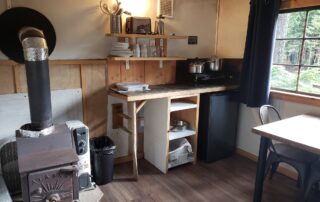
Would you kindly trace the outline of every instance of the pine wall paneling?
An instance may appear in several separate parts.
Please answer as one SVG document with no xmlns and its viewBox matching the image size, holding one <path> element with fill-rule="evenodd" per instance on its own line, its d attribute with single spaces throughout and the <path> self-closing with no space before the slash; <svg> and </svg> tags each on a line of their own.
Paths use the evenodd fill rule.
<svg viewBox="0 0 320 202">
<path fill-rule="evenodd" d="M 151 85 L 170 84 L 175 82 L 175 61 L 164 61 L 161 69 L 159 61 L 130 61 L 130 67 L 126 70 L 124 61 L 98 60 L 54 60 L 50 62 L 50 76 L 51 90 L 57 90 L 81 88 L 83 97 L 83 115 L 84 123 L 90 127 L 90 137 L 96 137 L 106 134 L 107 110 L 107 89 L 113 84 L 117 82 L 145 82 Z M 24 65 L 21 65 L 9 60 L 4 60 L 0 62 L 0 94 L 4 94 L 23 93 L 27 92 L 27 85 Z"/>
</svg>

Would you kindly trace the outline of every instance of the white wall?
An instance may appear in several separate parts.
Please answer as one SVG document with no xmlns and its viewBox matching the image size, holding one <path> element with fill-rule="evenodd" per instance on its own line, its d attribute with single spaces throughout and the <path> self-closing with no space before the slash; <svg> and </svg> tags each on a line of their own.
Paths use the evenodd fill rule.
<svg viewBox="0 0 320 202">
<path fill-rule="evenodd" d="M 27 93 L 20 93 L 18 94 L 12 94 L 0 95 L 0 139 L 8 137 L 15 136 L 15 130 L 19 129 L 23 124 L 30 123 L 30 116 L 28 96 Z M 68 120 L 82 120 L 82 93 L 81 89 L 69 89 L 67 90 L 60 90 L 52 91 L 51 94 L 53 119 L 54 123 L 63 123 Z"/>
<path fill-rule="evenodd" d="M 220 4 L 218 26 L 218 31 L 217 52 L 217 56 L 223 58 L 243 58 L 244 49 L 246 36 L 248 19 L 249 9 L 249 0 L 220 0 Z"/>
<path fill-rule="evenodd" d="M 56 30 L 57 38 L 56 48 L 50 58 L 53 59 L 89 59 L 106 58 L 112 39 L 108 39 L 104 36 L 107 29 L 108 17 L 100 11 L 99 4 L 100 0 L 19 0 L 12 0 L 13 7 L 22 6 L 32 8 L 39 11 L 49 18 Z M 188 46 L 186 40 L 170 42 L 169 46 L 171 55 L 178 55 L 190 57 L 204 57 L 212 55 L 215 35 L 215 28 L 214 24 L 216 15 L 216 0 L 175 0 L 175 5 L 174 18 L 165 20 L 167 33 L 174 32 L 181 35 L 199 35 L 199 45 Z M 123 6 L 136 15 L 149 16 L 155 20 L 157 0 L 122 0 Z M 4 11 L 6 7 L 6 0 L 0 1 L 0 12 Z M 0 54 L 0 59 L 5 59 L 6 57 Z"/>
<path fill-rule="evenodd" d="M 260 136 L 255 135 L 251 131 L 252 127 L 256 126 L 261 125 L 260 122 L 257 108 L 249 108 L 242 104 L 240 110 L 240 114 L 238 126 L 238 136 L 237 147 L 243 150 L 253 154 L 258 155 L 260 140 Z M 272 100 L 271 104 L 276 107 L 279 111 L 282 118 L 286 118 L 306 113 L 320 113 L 320 108 L 316 106 L 312 106 L 308 105 L 289 102 L 281 100 Z"/>
<path fill-rule="evenodd" d="M 166 28 L 169 34 L 173 32 L 179 35 L 198 36 L 198 45 L 187 45 L 187 40 L 171 41 L 168 45 L 169 54 L 190 57 L 212 57 L 214 52 L 215 38 L 216 8 L 217 0 L 175 0 L 175 4 L 174 19 L 167 19 L 166 21 L 167 25 Z"/>
<path fill-rule="evenodd" d="M 13 0 L 12 3 L 13 7 L 22 6 L 32 8 L 44 14 L 52 23 L 55 28 L 57 36 L 57 42 L 55 50 L 51 56 L 51 59 L 99 58 L 102 58 L 106 56 L 107 43 L 104 36 L 104 30 L 105 16 L 99 11 L 99 0 L 54 0 Z M 1 4 L 1 12 L 5 10 L 4 3 Z M 5 3 L 5 0 L 0 1 Z"/>
</svg>

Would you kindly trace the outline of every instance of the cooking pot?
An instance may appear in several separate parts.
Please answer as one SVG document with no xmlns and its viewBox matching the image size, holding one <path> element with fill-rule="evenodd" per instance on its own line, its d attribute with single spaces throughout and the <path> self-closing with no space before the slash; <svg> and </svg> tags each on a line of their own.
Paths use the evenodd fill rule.
<svg viewBox="0 0 320 202">
<path fill-rule="evenodd" d="M 181 120 L 176 120 L 174 119 L 170 121 L 170 131 L 175 132 L 185 130 L 189 127 L 189 123 L 185 121 Z"/>
<path fill-rule="evenodd" d="M 206 62 L 206 68 L 207 68 L 211 71 L 220 71 L 221 69 L 221 60 L 219 59 L 211 59 L 207 61 Z"/>
<path fill-rule="evenodd" d="M 205 62 L 201 62 L 200 61 L 196 62 L 193 62 L 189 64 L 189 73 L 198 74 L 203 73 L 204 69 L 204 66 Z"/>
</svg>

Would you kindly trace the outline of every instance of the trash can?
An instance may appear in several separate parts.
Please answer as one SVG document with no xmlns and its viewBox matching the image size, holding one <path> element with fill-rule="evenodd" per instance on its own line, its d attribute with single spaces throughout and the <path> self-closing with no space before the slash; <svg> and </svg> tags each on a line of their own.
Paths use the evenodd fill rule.
<svg viewBox="0 0 320 202">
<path fill-rule="evenodd" d="M 90 139 L 90 145 L 91 163 L 93 178 L 93 179 L 97 185 L 103 185 L 108 183 L 112 181 L 113 180 L 114 160 L 114 154 L 116 147 L 114 143 L 110 138 L 106 136 L 101 136 L 103 137 L 99 137 Z"/>
</svg>

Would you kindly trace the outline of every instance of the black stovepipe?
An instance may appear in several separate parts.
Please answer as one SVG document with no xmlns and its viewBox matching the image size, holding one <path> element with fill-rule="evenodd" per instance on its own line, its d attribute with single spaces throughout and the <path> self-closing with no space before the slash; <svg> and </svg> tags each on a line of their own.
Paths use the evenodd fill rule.
<svg viewBox="0 0 320 202">
<path fill-rule="evenodd" d="M 24 55 L 26 71 L 28 89 L 29 103 L 31 119 L 31 124 L 29 130 L 35 131 L 39 131 L 43 129 L 47 128 L 53 125 L 52 120 L 51 94 L 50 89 L 49 69 L 48 62 L 48 49 L 44 35 L 42 31 L 38 29 L 31 27 L 25 27 L 20 30 L 19 34 L 19 38 L 22 44 Z"/>
</svg>

